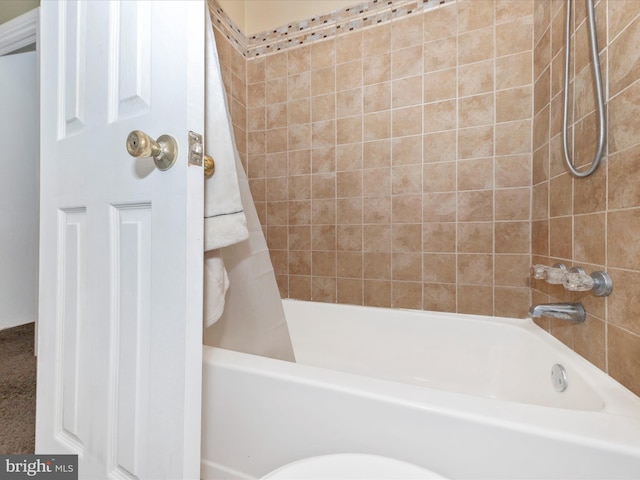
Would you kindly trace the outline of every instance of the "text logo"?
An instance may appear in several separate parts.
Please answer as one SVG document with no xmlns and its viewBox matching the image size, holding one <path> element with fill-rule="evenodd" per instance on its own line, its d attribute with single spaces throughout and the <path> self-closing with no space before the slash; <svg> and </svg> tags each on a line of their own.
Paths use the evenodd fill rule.
<svg viewBox="0 0 640 480">
<path fill-rule="evenodd" d="M 55 480 L 78 480 L 78 455 L 0 455 L 0 480 L 38 479 Z"/>
</svg>

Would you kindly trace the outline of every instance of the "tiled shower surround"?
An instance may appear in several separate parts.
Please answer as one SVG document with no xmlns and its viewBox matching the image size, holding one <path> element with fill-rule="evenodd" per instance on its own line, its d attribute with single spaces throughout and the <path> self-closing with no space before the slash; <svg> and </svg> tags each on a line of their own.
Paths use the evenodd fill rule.
<svg viewBox="0 0 640 480">
<path fill-rule="evenodd" d="M 266 236 L 282 296 L 320 301 L 494 315 L 524 317 L 531 303 L 566 298 L 563 292 L 530 282 L 530 262 L 580 264 L 588 270 L 607 269 L 614 279 L 614 293 L 606 299 L 581 296 L 590 317 L 584 325 L 569 326 L 541 321 L 542 326 L 635 392 L 640 392 L 640 248 L 633 245 L 640 231 L 640 193 L 637 156 L 640 117 L 631 110 L 640 102 L 638 60 L 619 61 L 636 53 L 632 46 L 640 43 L 640 1 L 600 0 L 598 7 L 599 37 L 604 55 L 604 78 L 613 75 L 615 57 L 617 83 L 609 85 L 609 158 L 591 179 L 575 181 L 562 172 L 560 138 L 563 0 L 464 0 L 430 3 L 427 8 L 406 9 L 392 19 L 370 26 L 335 29 L 325 39 L 291 43 L 275 53 L 257 55 L 246 38 L 239 42 L 217 21 L 216 38 L 237 141 Z M 591 156 L 593 142 L 579 146 L 595 129 L 592 101 L 577 104 L 576 153 L 578 160 Z M 588 62 L 585 37 L 577 51 L 579 73 Z M 586 98 L 588 75 L 578 73 L 579 94 Z M 578 19 L 585 17 L 583 1 L 577 1 Z"/>
<path fill-rule="evenodd" d="M 534 19 L 534 82 L 532 252 L 534 261 L 547 264 L 561 262 L 568 266 L 581 265 L 588 271 L 606 270 L 612 277 L 614 288 L 610 297 L 597 298 L 587 294 L 568 296 L 563 289 L 535 282 L 532 295 L 534 302 L 577 299 L 583 302 L 588 314 L 586 323 L 574 328 L 556 321 L 539 323 L 568 345 L 636 393 L 640 394 L 640 87 L 640 3 L 636 0 L 601 0 L 595 3 L 601 66 L 607 104 L 607 136 L 608 156 L 595 174 L 585 179 L 574 179 L 566 172 L 562 157 L 562 95 L 564 68 L 564 24 L 566 16 L 564 1 L 536 0 Z M 588 42 L 585 3 L 578 0 L 574 9 L 573 66 L 571 92 L 576 101 L 570 119 L 571 130 L 575 135 L 572 155 L 576 164 L 585 165 L 591 162 L 595 150 L 597 126 Z"/>
</svg>

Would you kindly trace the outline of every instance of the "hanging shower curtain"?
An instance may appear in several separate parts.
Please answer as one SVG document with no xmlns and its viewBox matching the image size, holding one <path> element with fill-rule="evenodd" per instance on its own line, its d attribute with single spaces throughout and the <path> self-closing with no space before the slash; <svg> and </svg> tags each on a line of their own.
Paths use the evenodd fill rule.
<svg viewBox="0 0 640 480">
<path fill-rule="evenodd" d="M 216 161 L 216 171 L 210 179 L 205 180 L 205 213 L 204 344 L 284 360 L 295 361 L 281 300 L 267 246 L 249 188 L 248 181 L 237 151 L 222 79 L 211 20 L 207 13 L 206 32 L 206 111 L 205 150 Z"/>
</svg>

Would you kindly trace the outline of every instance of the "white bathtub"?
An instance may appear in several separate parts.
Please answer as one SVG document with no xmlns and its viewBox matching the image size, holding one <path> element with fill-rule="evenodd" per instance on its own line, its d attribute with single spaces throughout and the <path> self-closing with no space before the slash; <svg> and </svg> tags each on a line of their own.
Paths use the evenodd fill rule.
<svg viewBox="0 0 640 480">
<path fill-rule="evenodd" d="M 448 478 L 565 479 L 640 478 L 640 399 L 528 320 L 359 307 L 284 300 L 285 309 L 298 364 L 286 362 L 204 346 L 204 394 L 202 461 L 202 479 L 254 479 L 297 459 L 332 453 L 364 453 L 380 455 L 419 465 Z M 560 363 L 566 370 L 568 386 L 562 393 L 555 390 L 550 377 L 552 365 Z"/>
</svg>

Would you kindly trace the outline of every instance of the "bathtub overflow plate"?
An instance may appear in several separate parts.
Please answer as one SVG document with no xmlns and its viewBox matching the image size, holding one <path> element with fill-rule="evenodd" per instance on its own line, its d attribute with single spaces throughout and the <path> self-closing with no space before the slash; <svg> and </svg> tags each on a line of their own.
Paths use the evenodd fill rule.
<svg viewBox="0 0 640 480">
<path fill-rule="evenodd" d="M 556 391 L 561 392 L 565 391 L 568 385 L 567 381 L 567 377 L 565 368 L 560 364 L 553 364 L 551 371 L 551 380 L 554 387 Z"/>
</svg>

